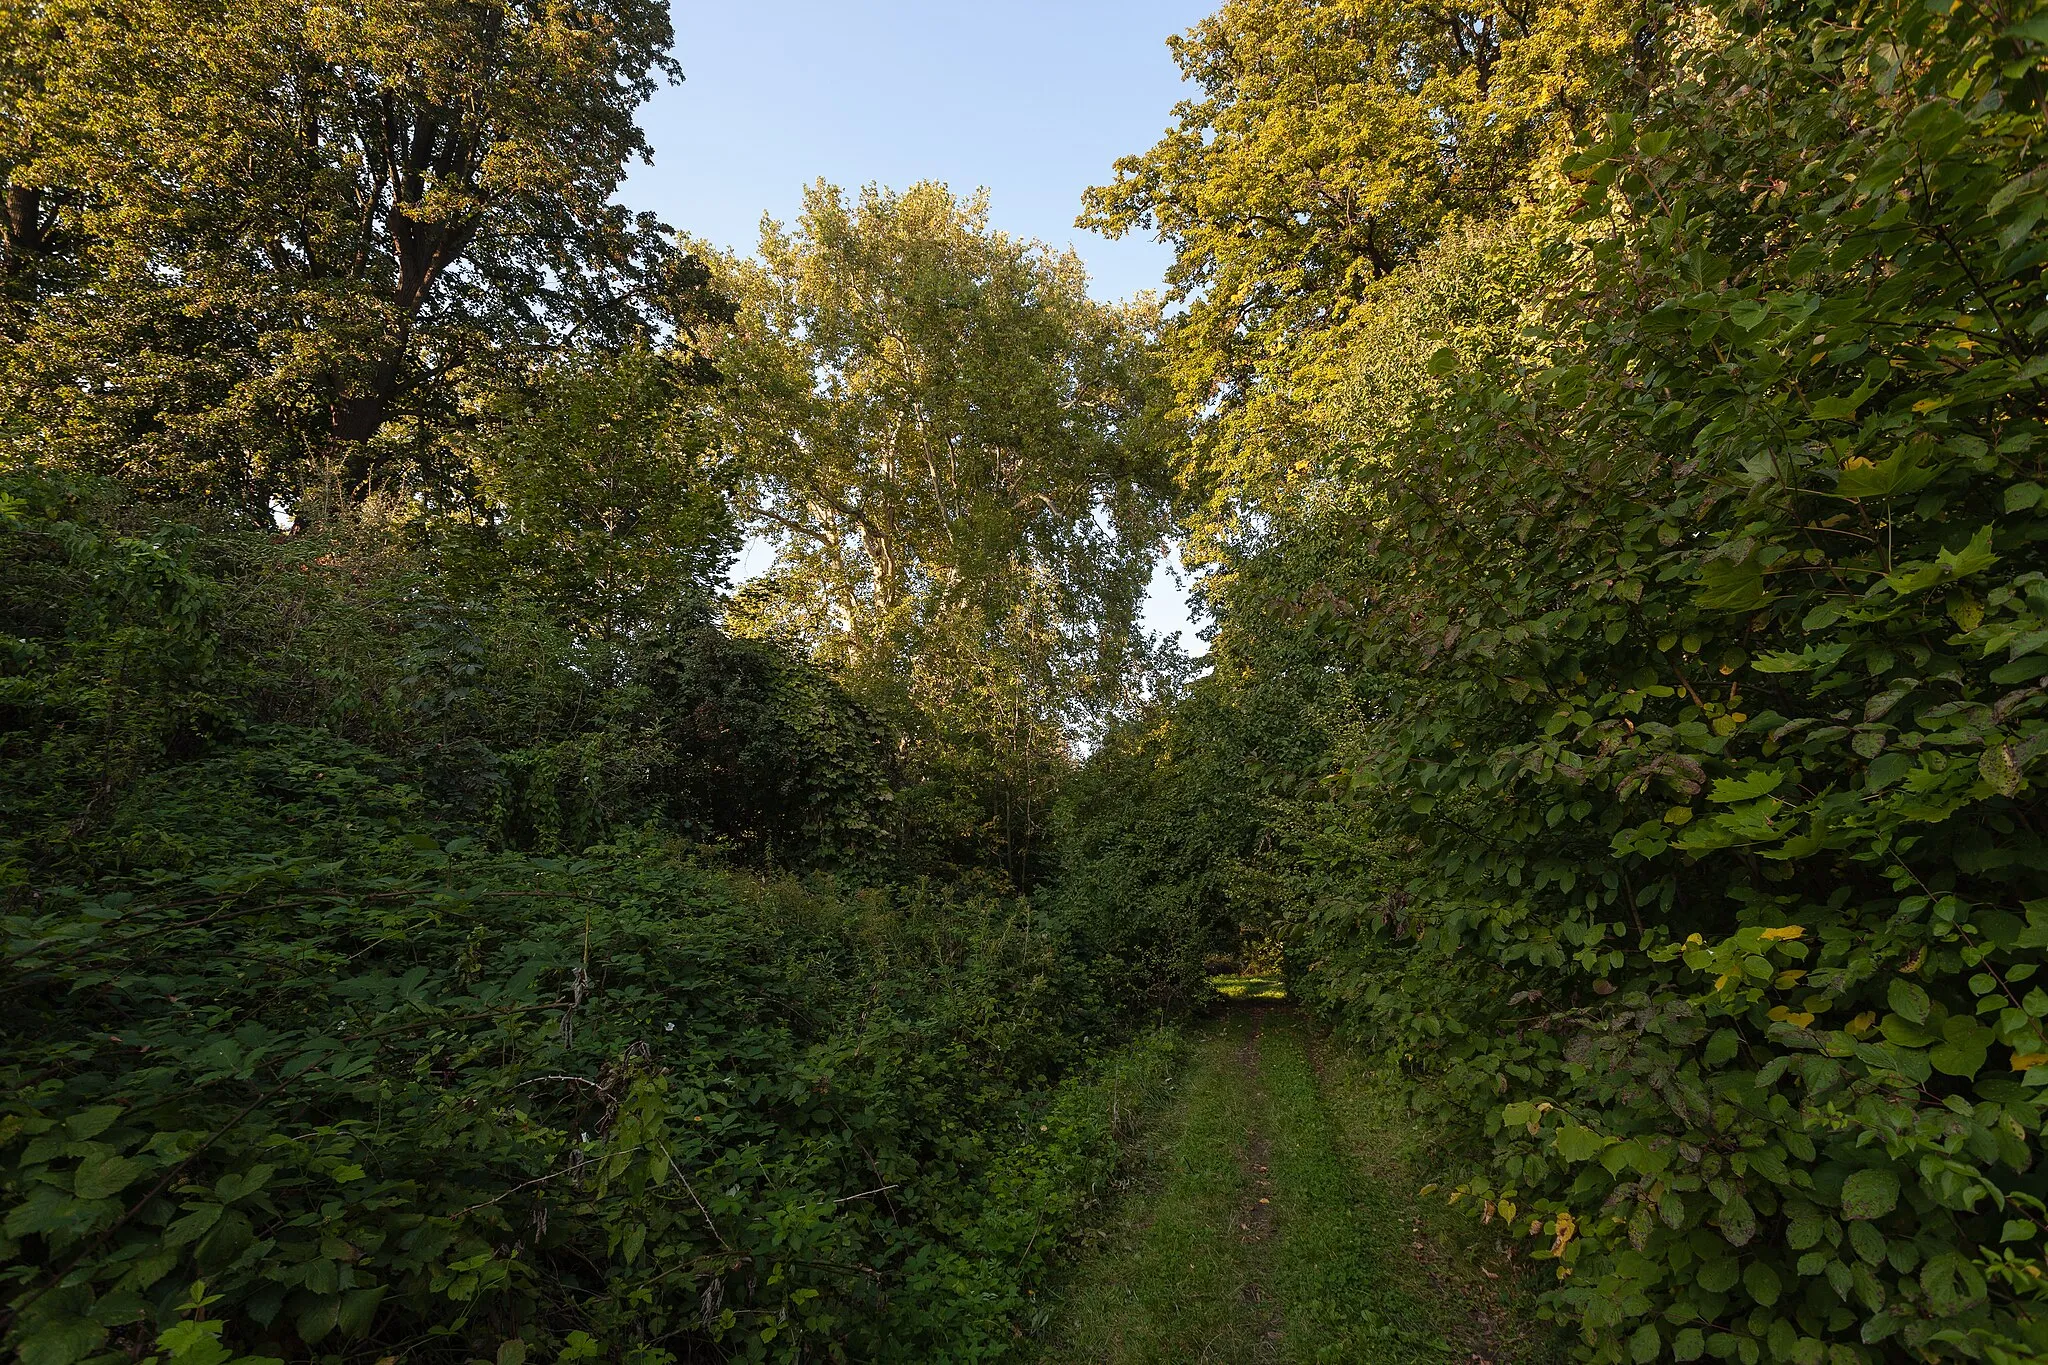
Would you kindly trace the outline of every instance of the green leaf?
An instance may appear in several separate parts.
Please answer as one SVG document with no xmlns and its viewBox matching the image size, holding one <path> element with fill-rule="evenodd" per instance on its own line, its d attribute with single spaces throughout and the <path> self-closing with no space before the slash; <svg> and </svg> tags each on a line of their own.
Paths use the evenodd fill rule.
<svg viewBox="0 0 2048 1365">
<path fill-rule="evenodd" d="M 1724 1028 L 1716 1031 L 1710 1039 L 1704 1051 L 1704 1059 L 1708 1065 L 1717 1067 L 1723 1065 L 1735 1055 L 1739 1046 L 1738 1036 L 1733 1029 Z"/>
<path fill-rule="evenodd" d="M 1631 1360 L 1638 1365 L 1645 1365 L 1658 1359 L 1662 1350 L 1661 1338 L 1654 1324 L 1643 1324 L 1630 1339 Z"/>
<path fill-rule="evenodd" d="M 67 1118 L 64 1124 L 65 1132 L 71 1140 L 83 1142 L 97 1137 L 112 1125 L 124 1112 L 119 1106 L 94 1106 Z"/>
<path fill-rule="evenodd" d="M 2011 745 L 1991 744 L 1981 754 L 1978 766 L 1979 774 L 1991 790 L 1998 795 L 2008 797 L 2016 795 L 2022 789 L 2024 778 L 2015 752 Z"/>
<path fill-rule="evenodd" d="M 1906 1019 L 1917 1024 L 1924 1024 L 1928 1019 L 1931 1007 L 1931 1001 L 1925 990 L 1902 977 L 1893 977 L 1887 988 L 1887 996 L 1891 1009 Z"/>
<path fill-rule="evenodd" d="M 1767 769 L 1753 772 L 1742 778 L 1720 778 L 1714 784 L 1710 799 L 1718 803 L 1729 804 L 1747 801 L 1769 794 L 1782 785 L 1785 775 L 1781 770 Z"/>
<path fill-rule="evenodd" d="M 175 1324 L 161 1333 L 158 1338 L 158 1346 L 167 1352 L 173 1365 L 226 1365 L 232 1354 L 220 1340 L 225 1324 L 219 1321 L 209 1322 L 186 1320 Z"/>
<path fill-rule="evenodd" d="M 1745 1197 L 1736 1192 L 1722 1203 L 1718 1211 L 1717 1220 L 1723 1236 L 1730 1244 L 1738 1247 L 1746 1245 L 1755 1235 L 1758 1226 L 1755 1212 Z"/>
<path fill-rule="evenodd" d="M 1762 1306 L 1769 1307 L 1776 1303 L 1781 1293 L 1782 1283 L 1777 1273 L 1768 1262 L 1759 1259 L 1750 1262 L 1743 1270 L 1743 1285 L 1752 1298 Z"/>
<path fill-rule="evenodd" d="M 1842 1192 L 1843 1217 L 1852 1220 L 1868 1220 L 1884 1216 L 1896 1207 L 1900 1193 L 1899 1176 L 1890 1168 L 1873 1168 L 1854 1172 L 1845 1181 Z"/>
<path fill-rule="evenodd" d="M 1946 1020 L 1943 1029 L 1945 1041 L 1928 1052 L 1929 1063 L 1937 1070 L 1947 1075 L 1967 1078 L 1975 1075 L 1986 1063 L 1989 1047 L 1995 1036 L 1993 1030 L 1966 1016 L 1956 1015 Z"/>
<path fill-rule="evenodd" d="M 337 1292 L 314 1298 L 298 1311 L 295 1324 L 298 1335 L 309 1345 L 316 1344 L 334 1330 L 338 1323 L 342 1297 Z"/>
<path fill-rule="evenodd" d="M 1919 1283 L 1934 1313 L 1944 1316 L 1956 1316 L 1985 1298 L 1986 1284 L 1978 1269 L 1955 1250 L 1947 1250 L 1932 1256 L 1922 1268 Z"/>
<path fill-rule="evenodd" d="M 82 1161 L 75 1174 L 73 1188 L 77 1198 L 84 1200 L 95 1200 L 109 1198 L 127 1188 L 148 1168 L 143 1163 L 109 1153 L 91 1155 Z"/>
<path fill-rule="evenodd" d="M 1754 671 L 1767 674 L 1783 674 L 1821 670 L 1833 667 L 1847 654 L 1851 646 L 1845 642 L 1823 646 L 1810 647 L 1796 654 L 1782 651 L 1765 653 L 1752 660 L 1750 666 Z"/>
<path fill-rule="evenodd" d="M 1688 1327 L 1679 1331 L 1674 1339 L 1672 1351 L 1674 1359 L 1680 1361 L 1692 1361 L 1700 1359 L 1705 1351 L 1705 1340 L 1701 1330 L 1695 1327 Z"/>
<path fill-rule="evenodd" d="M 1937 562 L 1943 570 L 1945 579 L 1956 579 L 1979 573 L 1996 565 L 2000 558 L 1992 549 L 1993 526 L 1987 524 L 1980 527 L 1965 546 L 1956 550 L 1942 549 L 1937 556 Z"/>
<path fill-rule="evenodd" d="M 1908 596 L 1935 585 L 1952 581 L 1980 572 L 1996 564 L 1999 558 L 1990 548 L 1991 526 L 1982 526 L 1967 545 L 1958 550 L 1940 550 L 1933 562 L 1919 562 L 1902 567 L 1887 576 L 1884 582 L 1897 596 Z"/>
<path fill-rule="evenodd" d="M 1763 566 L 1753 557 L 1737 563 L 1726 560 L 1711 560 L 1702 565 L 1700 578 L 1701 588 L 1696 600 L 1701 607 L 1711 610 L 1748 611 L 1761 607 L 1771 599 L 1765 590 Z"/>
<path fill-rule="evenodd" d="M 1726 1293 L 1739 1281 L 1741 1272 L 1739 1263 L 1732 1258 L 1722 1258 L 1705 1262 L 1701 1267 L 1696 1278 L 1701 1287 L 1712 1293 Z"/>
<path fill-rule="evenodd" d="M 368 1331 L 374 1319 L 375 1310 L 385 1294 L 388 1286 L 379 1285 L 345 1291 L 342 1296 L 340 1309 L 337 1315 L 337 1328 L 346 1337 L 359 1337 Z"/>
<path fill-rule="evenodd" d="M 1568 1161 L 1585 1161 L 1596 1155 L 1614 1140 L 1596 1133 L 1591 1129 L 1575 1123 L 1568 1123 L 1558 1130 L 1554 1149 Z"/>
<path fill-rule="evenodd" d="M 1848 465 L 1842 469 L 1835 490 L 1838 495 L 1855 499 L 1904 495 L 1918 490 L 1933 479 L 1935 471 L 1927 466 L 1925 452 L 1916 446 L 1897 453 L 1880 462 Z"/>
<path fill-rule="evenodd" d="M 1909 752 L 1886 753 L 1872 761 L 1866 773 L 1865 789 L 1874 792 L 1882 791 L 1895 783 L 1918 766 L 1918 756 Z"/>
<path fill-rule="evenodd" d="M 70 1365 L 93 1353 L 106 1338 L 106 1328 L 85 1318 L 65 1318 L 40 1324 L 17 1347 L 19 1365 Z"/>
<path fill-rule="evenodd" d="M 220 1218 L 224 1208 L 217 1204 L 203 1204 L 176 1220 L 165 1230 L 163 1241 L 166 1246 L 176 1247 L 195 1241 L 206 1234 Z"/>
</svg>

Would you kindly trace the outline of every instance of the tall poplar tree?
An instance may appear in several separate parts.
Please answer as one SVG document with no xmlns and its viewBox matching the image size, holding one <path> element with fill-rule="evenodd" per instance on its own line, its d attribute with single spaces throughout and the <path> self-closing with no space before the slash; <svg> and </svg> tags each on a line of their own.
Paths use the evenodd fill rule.
<svg viewBox="0 0 2048 1365">
<path fill-rule="evenodd" d="M 785 631 L 841 665 L 867 694 L 935 721 L 926 758 L 955 768 L 955 789 L 993 793 L 994 804 L 966 818 L 991 824 L 996 843 L 1012 852 L 1033 842 L 1074 727 L 1124 704 L 1154 668 L 1136 618 L 1166 524 L 1169 438 L 1150 339 L 1157 317 L 1152 304 L 1104 305 L 1089 298 L 1078 258 L 991 229 L 985 197 L 958 198 L 936 183 L 849 196 L 822 183 L 809 190 L 795 230 L 766 225 L 757 262 L 731 264 L 729 287 L 741 304 L 738 322 L 714 353 L 725 380 L 718 395 L 736 453 L 747 517 L 780 547 L 775 569 L 740 604 L 759 628 Z"/>
</svg>

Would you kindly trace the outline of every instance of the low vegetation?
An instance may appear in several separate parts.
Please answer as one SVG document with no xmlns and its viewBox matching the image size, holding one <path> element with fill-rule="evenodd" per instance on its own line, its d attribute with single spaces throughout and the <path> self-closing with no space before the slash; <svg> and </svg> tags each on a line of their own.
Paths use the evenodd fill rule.
<svg viewBox="0 0 2048 1365">
<path fill-rule="evenodd" d="M 1084 223 L 1172 245 L 1165 304 L 1094 301 L 1075 257 L 998 231 L 982 198 L 819 184 L 742 259 L 617 206 L 643 99 L 676 70 L 663 6 L 430 1 L 333 7 L 16 0 L 0 23 L 0 1345 L 25 1365 L 578 1361 L 1401 1360 L 2037 1361 L 2047 1356 L 2048 879 L 2038 775 L 2048 744 L 2047 14 L 2034 1 L 1732 0 L 1403 7 L 1386 0 L 1229 0 L 1172 46 L 1193 87 L 1165 139 L 1086 196 Z M 1151 564 L 1173 539 L 1214 627 L 1205 672 L 1138 624 Z M 773 565 L 738 588 L 725 573 L 749 537 Z"/>
</svg>

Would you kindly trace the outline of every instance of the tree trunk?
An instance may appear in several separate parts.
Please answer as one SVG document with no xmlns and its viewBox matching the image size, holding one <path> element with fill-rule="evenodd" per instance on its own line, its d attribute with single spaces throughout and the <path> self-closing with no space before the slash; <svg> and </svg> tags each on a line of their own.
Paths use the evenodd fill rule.
<svg viewBox="0 0 2048 1365">
<path fill-rule="evenodd" d="M 336 398 L 330 406 L 330 435 L 341 461 L 343 489 L 348 496 L 359 498 L 367 494 L 379 471 L 377 457 L 371 442 L 389 415 L 398 384 L 400 366 L 397 357 L 387 357 L 372 370 L 365 391 Z"/>
</svg>

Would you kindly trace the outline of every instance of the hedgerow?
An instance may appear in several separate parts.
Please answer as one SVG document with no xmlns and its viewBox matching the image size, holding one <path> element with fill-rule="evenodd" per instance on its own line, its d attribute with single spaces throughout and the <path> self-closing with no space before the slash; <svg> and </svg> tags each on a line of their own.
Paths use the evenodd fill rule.
<svg viewBox="0 0 2048 1365">
<path fill-rule="evenodd" d="M 1580 1325 L 1589 1360 L 2037 1360 L 2048 1354 L 2041 1138 L 2048 1079 L 2048 876 L 2038 762 L 2048 747 L 2048 495 L 2043 495 L 2048 356 L 2041 105 L 2048 16 L 2016 8 L 1816 0 L 1674 12 L 1663 35 L 1674 69 L 1660 96 L 1567 163 L 1566 223 L 1533 213 L 1519 229 L 1550 238 L 1548 295 L 1529 299 L 1514 337 L 1480 344 L 1447 326 L 1389 430 L 1363 434 L 1327 521 L 1352 537 L 1311 591 L 1280 591 L 1265 607 L 1314 632 L 1355 683 L 1355 701 L 1322 802 L 1295 805 L 1282 823 L 1294 887 L 1292 975 L 1310 1002 L 1404 1059 L 1450 1135 L 1453 1194 L 1557 1262 L 1553 1307 Z"/>
</svg>

